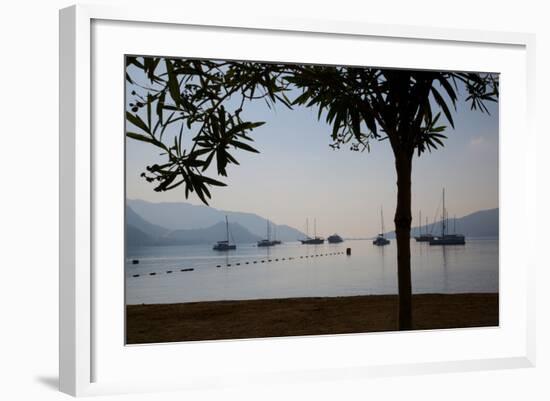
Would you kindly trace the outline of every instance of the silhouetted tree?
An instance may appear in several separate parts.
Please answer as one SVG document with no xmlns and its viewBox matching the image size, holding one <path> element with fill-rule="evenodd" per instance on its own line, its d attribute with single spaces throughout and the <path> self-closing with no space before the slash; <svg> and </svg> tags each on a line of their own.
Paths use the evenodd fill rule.
<svg viewBox="0 0 550 401">
<path fill-rule="evenodd" d="M 156 57 L 127 57 L 127 79 L 135 90 L 126 114 L 128 123 L 127 136 L 150 144 L 160 149 L 165 159 L 165 163 L 148 166 L 142 175 L 146 180 L 155 184 L 155 191 L 166 191 L 184 184 L 186 197 L 193 191 L 205 204 L 211 195 L 207 187 L 226 185 L 204 173 L 214 161 L 218 176 L 227 176 L 227 164 L 239 164 L 231 150 L 258 151 L 251 146 L 253 139 L 248 135 L 264 122 L 250 121 L 243 117 L 243 110 L 248 102 L 261 100 L 272 106 L 278 102 L 291 109 L 296 106 L 317 107 L 319 119 L 324 118 L 331 127 L 332 148 L 338 149 L 345 145 L 354 151 L 370 150 L 370 142 L 388 140 L 394 154 L 397 180 L 397 205 L 394 219 L 398 256 L 399 329 L 412 329 L 412 299 L 410 257 L 411 199 L 411 176 L 413 155 L 431 151 L 443 145 L 445 126 L 438 123 L 442 112 L 452 128 L 459 88 L 464 88 L 472 110 L 488 111 L 486 104 L 498 99 L 498 76 L 486 73 L 441 72 L 331 66 L 278 64 L 246 62 L 160 58 Z M 134 75 L 139 72 L 148 82 L 137 82 Z M 173 135 L 175 125 L 179 134 Z"/>
</svg>

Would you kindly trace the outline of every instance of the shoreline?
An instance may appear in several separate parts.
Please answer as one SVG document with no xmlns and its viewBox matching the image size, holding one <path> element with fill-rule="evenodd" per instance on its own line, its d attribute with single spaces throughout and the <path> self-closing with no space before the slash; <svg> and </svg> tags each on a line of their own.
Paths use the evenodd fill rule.
<svg viewBox="0 0 550 401">
<path fill-rule="evenodd" d="M 365 295 L 360 296 L 291 298 L 213 301 L 166 304 L 142 304 L 126 306 L 126 343 L 131 344 L 274 337 L 397 331 L 397 295 Z M 499 308 L 498 293 L 463 293 L 459 294 L 413 294 L 413 330 L 483 327 L 499 326 Z"/>
</svg>

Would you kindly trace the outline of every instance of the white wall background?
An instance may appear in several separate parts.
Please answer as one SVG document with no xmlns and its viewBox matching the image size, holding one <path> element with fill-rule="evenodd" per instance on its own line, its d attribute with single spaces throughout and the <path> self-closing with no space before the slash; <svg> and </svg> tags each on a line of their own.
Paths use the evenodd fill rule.
<svg viewBox="0 0 550 401">
<path fill-rule="evenodd" d="M 69 397 L 57 392 L 58 187 L 58 9 L 73 4 L 63 0 L 3 1 L 0 10 L 0 175 L 0 398 L 8 400 L 57 400 Z M 331 2 L 286 0 L 256 2 L 214 0 L 208 1 L 158 1 L 141 1 L 157 7 L 173 4 L 188 8 L 190 12 L 202 9 L 215 10 L 227 16 L 250 13 L 251 9 L 282 16 L 293 14 L 299 17 L 335 19 L 340 20 L 363 19 L 369 22 L 531 32 L 537 34 L 537 128 L 539 132 L 539 211 L 538 234 L 531 233 L 543 250 L 548 234 L 542 227 L 548 225 L 548 215 L 542 214 L 542 206 L 549 204 L 549 158 L 542 152 L 549 147 L 547 116 L 550 64 L 550 30 L 548 26 L 549 13 L 543 1 L 504 2 L 495 0 L 414 0 L 355 1 L 341 0 Z M 189 394 L 174 393 L 104 397 L 110 399 L 150 400 L 165 399 L 197 399 L 254 400 L 309 399 L 330 400 L 403 398 L 430 400 L 458 400 L 475 399 L 530 400 L 549 399 L 550 391 L 547 383 L 550 376 L 550 318 L 546 308 L 550 303 L 550 297 L 544 284 L 550 281 L 549 264 L 541 252 L 537 275 L 538 288 L 537 303 L 538 365 L 532 369 L 375 379 L 358 382 L 337 382 L 278 388 L 244 388 Z M 132 4 L 137 1 L 120 0 L 100 3 Z"/>
</svg>

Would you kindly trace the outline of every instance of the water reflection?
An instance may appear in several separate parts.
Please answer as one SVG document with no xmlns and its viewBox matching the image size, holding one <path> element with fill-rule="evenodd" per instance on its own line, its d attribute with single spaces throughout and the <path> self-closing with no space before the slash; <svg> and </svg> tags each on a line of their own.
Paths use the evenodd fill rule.
<svg viewBox="0 0 550 401">
<path fill-rule="evenodd" d="M 443 271 L 442 269 L 443 275 L 443 288 L 444 292 L 448 292 L 448 273 L 447 252 L 447 246 L 441 246 L 442 257 L 442 261 Z"/>
<path fill-rule="evenodd" d="M 127 303 L 142 303 L 182 302 L 223 299 L 243 299 L 311 296 L 338 296 L 372 294 L 391 294 L 397 292 L 397 270 L 395 241 L 384 247 L 373 246 L 371 241 L 354 240 L 339 244 L 305 245 L 298 243 L 285 243 L 271 247 L 258 247 L 254 244 L 239 244 L 236 251 L 217 253 L 207 246 L 146 247 L 133 250 L 128 255 L 126 267 Z M 411 263 L 414 293 L 494 292 L 498 290 L 498 240 L 469 241 L 466 247 L 431 246 L 426 243 L 411 242 Z M 346 247 L 352 248 L 351 256 L 345 256 Z M 192 271 L 181 272 L 181 268 L 192 268 Z M 139 259 L 139 264 L 132 264 L 132 259 Z M 173 274 L 166 274 L 167 270 L 173 270 Z M 151 277 L 150 272 L 157 272 Z"/>
<path fill-rule="evenodd" d="M 386 258 L 386 246 L 373 246 L 378 249 L 378 253 L 380 260 L 379 267 L 381 278 L 383 285 L 386 285 Z"/>
</svg>

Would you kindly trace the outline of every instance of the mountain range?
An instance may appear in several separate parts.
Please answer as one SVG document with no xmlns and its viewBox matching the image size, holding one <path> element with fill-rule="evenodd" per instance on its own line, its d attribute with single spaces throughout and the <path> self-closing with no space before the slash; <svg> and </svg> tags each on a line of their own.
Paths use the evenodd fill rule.
<svg viewBox="0 0 550 401">
<path fill-rule="evenodd" d="M 203 205 L 197 205 L 181 202 L 164 202 L 156 203 L 139 200 L 127 200 L 127 205 L 140 216 L 145 220 L 168 230 L 197 229 L 209 227 L 225 220 L 225 216 L 227 216 L 230 224 L 235 223 L 239 224 L 245 228 L 253 235 L 265 238 L 266 234 L 266 217 L 251 213 L 221 210 Z M 275 229 L 277 239 L 284 241 L 296 241 L 297 239 L 305 237 L 305 234 L 294 228 L 283 224 L 279 225 L 272 222 L 272 236 Z"/>
<path fill-rule="evenodd" d="M 225 215 L 229 219 L 230 241 L 238 243 L 253 243 L 266 237 L 267 223 L 265 218 L 252 213 L 225 211 L 205 206 L 186 203 L 155 203 L 138 200 L 128 200 L 126 207 L 126 240 L 128 246 L 161 245 L 175 245 L 213 243 L 226 238 Z M 286 225 L 279 225 L 271 223 L 271 235 L 276 234 L 276 238 L 282 241 L 295 241 L 306 236 L 303 232 Z"/>
<path fill-rule="evenodd" d="M 499 237 L 499 208 L 478 211 L 456 219 L 449 218 L 447 224 L 447 233 L 459 233 L 469 237 Z M 436 235 L 441 233 L 442 222 L 440 220 L 434 223 L 422 226 L 422 233 L 426 232 Z M 411 236 L 418 235 L 419 231 L 418 226 L 411 227 Z M 389 238 L 395 238 L 395 231 L 384 233 Z"/>
<path fill-rule="evenodd" d="M 252 213 L 225 211 L 202 205 L 194 205 L 187 203 L 154 203 L 141 200 L 128 200 L 126 207 L 126 240 L 128 246 L 162 245 L 211 244 L 226 238 L 225 215 L 229 221 L 230 241 L 237 243 L 253 243 L 266 237 L 266 218 Z M 456 219 L 456 232 L 471 237 L 498 237 L 499 229 L 499 208 L 476 212 Z M 305 233 L 286 225 L 271 224 L 271 233 L 276 232 L 276 238 L 284 242 L 295 241 L 305 237 Z M 437 221 L 427 226 L 422 226 L 422 232 L 429 232 L 435 235 L 439 234 L 442 221 Z M 451 218 L 448 223 L 448 232 L 454 232 L 455 221 Z M 418 227 L 412 227 L 411 236 L 418 235 Z M 395 238 L 395 231 L 385 233 L 390 238 Z"/>
</svg>

